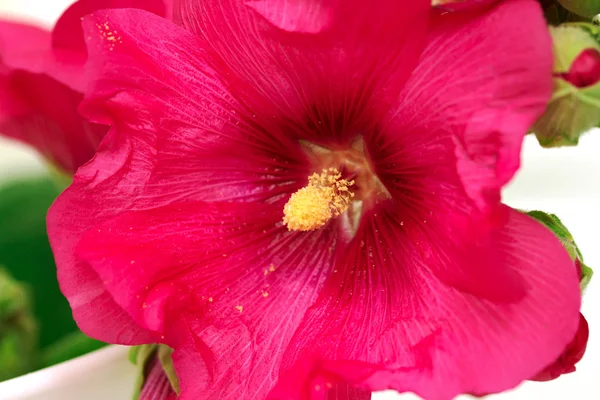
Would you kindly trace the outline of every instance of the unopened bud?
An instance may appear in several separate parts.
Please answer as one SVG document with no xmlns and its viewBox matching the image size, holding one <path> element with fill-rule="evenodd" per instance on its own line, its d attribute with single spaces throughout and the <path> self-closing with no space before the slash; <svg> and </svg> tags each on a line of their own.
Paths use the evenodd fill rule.
<svg viewBox="0 0 600 400">
<path fill-rule="evenodd" d="M 549 28 L 552 36 L 554 49 L 553 88 L 553 93 L 544 115 L 533 125 L 533 131 L 542 147 L 553 147 L 578 145 L 579 137 L 584 133 L 597 126 L 600 122 L 600 45 L 598 41 L 598 28 L 591 24 L 583 23 L 573 23 Z"/>
</svg>

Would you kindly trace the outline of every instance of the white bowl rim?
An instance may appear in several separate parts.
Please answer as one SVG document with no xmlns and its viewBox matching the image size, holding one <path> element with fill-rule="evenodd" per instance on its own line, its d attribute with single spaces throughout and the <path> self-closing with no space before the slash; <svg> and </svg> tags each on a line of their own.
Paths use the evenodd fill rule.
<svg viewBox="0 0 600 400">
<path fill-rule="evenodd" d="M 127 357 L 129 347 L 121 346 L 110 346 L 56 365 L 26 374 L 0 383 L 0 400 L 7 399 L 12 399 L 42 394 L 47 391 L 67 385 L 79 376 L 84 376 L 107 367 L 117 361 Z"/>
</svg>

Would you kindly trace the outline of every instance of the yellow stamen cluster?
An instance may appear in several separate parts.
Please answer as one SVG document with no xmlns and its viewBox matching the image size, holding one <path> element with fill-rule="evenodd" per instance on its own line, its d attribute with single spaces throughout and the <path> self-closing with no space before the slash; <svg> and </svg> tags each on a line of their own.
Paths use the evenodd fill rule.
<svg viewBox="0 0 600 400">
<path fill-rule="evenodd" d="M 341 179 L 341 173 L 335 168 L 328 169 L 323 169 L 320 174 L 315 173 L 309 177 L 309 184 L 293 194 L 284 207 L 284 216 L 283 221 L 287 226 L 289 230 L 302 231 L 310 231 L 320 228 L 324 225 L 332 218 L 340 215 L 347 210 L 354 195 L 349 189 L 355 182 Z"/>
</svg>

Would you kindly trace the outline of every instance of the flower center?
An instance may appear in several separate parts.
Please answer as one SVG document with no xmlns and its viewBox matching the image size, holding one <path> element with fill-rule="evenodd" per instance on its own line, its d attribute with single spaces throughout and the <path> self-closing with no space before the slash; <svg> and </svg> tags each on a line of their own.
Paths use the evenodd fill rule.
<svg viewBox="0 0 600 400">
<path fill-rule="evenodd" d="M 345 239 L 351 240 L 358 230 L 363 215 L 373 209 L 376 204 L 390 199 L 391 195 L 377 175 L 367 151 L 365 143 L 361 136 L 357 136 L 352 140 L 345 143 L 338 143 L 318 144 L 302 140 L 300 144 L 310 163 L 312 171 L 323 171 L 310 176 L 308 185 L 294 193 L 284 207 L 284 222 L 289 230 L 304 231 L 309 231 L 321 228 L 331 219 L 339 216 L 339 223 Z"/>
<path fill-rule="evenodd" d="M 324 225 L 332 218 L 340 215 L 345 212 L 348 208 L 354 195 L 349 188 L 355 183 L 341 178 L 342 174 L 335 168 L 323 169 L 320 174 L 315 173 L 308 178 L 309 184 L 294 193 L 284 207 L 284 216 L 283 221 L 287 226 L 289 230 L 300 231 L 309 231 L 321 228 Z"/>
</svg>

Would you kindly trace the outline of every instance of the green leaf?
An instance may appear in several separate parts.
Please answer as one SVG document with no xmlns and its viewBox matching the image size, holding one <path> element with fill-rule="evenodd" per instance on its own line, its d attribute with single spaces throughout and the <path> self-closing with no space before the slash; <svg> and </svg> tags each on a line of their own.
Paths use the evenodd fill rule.
<svg viewBox="0 0 600 400">
<path fill-rule="evenodd" d="M 37 364 L 38 334 L 37 324 L 31 313 L 29 292 L 24 284 L 13 279 L 6 270 L 0 267 L 0 381 L 8 379 L 33 371 Z"/>
<path fill-rule="evenodd" d="M 68 303 L 60 291 L 56 277 L 56 268 L 46 233 L 46 214 L 51 204 L 61 191 L 52 179 L 45 177 L 38 177 L 10 183 L 0 188 L 0 256 L 0 261 L 17 280 L 27 282 L 33 295 L 33 309 L 40 326 L 40 346 L 45 347 L 58 340 L 66 334 L 77 331 Z"/>
<path fill-rule="evenodd" d="M 35 318 L 39 321 L 41 354 L 38 367 L 45 367 L 62 362 L 100 348 L 106 344 L 90 338 L 79 331 L 73 319 L 69 305 L 60 291 L 56 276 L 56 268 L 46 233 L 46 215 L 48 209 L 67 181 L 57 182 L 56 173 L 50 177 L 37 177 L 10 183 L 0 188 L 0 263 L 4 264 L 16 279 L 27 283 L 33 298 L 32 305 Z"/>
<path fill-rule="evenodd" d="M 44 348 L 57 341 L 67 334 L 77 331 L 68 303 L 60 291 L 56 276 L 56 269 L 46 232 L 45 218 L 48 209 L 61 190 L 53 180 L 47 177 L 36 177 L 9 183 L 0 188 L 0 257 L 0 261 L 18 281 L 27 282 L 33 296 L 32 308 L 40 327 L 40 346 Z"/>
</svg>

